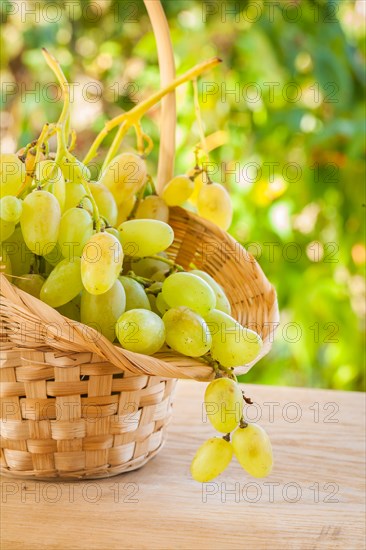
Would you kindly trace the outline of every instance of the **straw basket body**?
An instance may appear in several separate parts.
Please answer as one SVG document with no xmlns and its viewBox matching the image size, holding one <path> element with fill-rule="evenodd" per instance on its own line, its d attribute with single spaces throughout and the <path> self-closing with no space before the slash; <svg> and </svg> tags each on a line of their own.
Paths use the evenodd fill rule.
<svg viewBox="0 0 366 550">
<path fill-rule="evenodd" d="M 200 360 L 182 356 L 167 350 L 150 357 L 129 352 L 111 343 L 92 329 L 65 318 L 45 304 L 15 287 L 1 275 L 1 397 L 1 473 L 14 477 L 48 479 L 79 479 L 106 477 L 139 468 L 155 455 L 163 445 L 172 407 L 172 397 L 177 377 L 207 380 L 213 377 L 212 369 Z M 278 311 L 275 291 L 253 258 L 233 239 L 210 223 L 179 208 L 172 208 L 170 221 L 175 233 L 175 240 L 168 254 L 186 269 L 193 265 L 208 272 L 224 287 L 232 306 L 232 314 L 244 325 L 254 328 L 265 340 L 261 357 L 269 351 L 274 330 L 278 322 Z M 253 365 L 244 365 L 237 372 L 245 372 Z"/>
</svg>

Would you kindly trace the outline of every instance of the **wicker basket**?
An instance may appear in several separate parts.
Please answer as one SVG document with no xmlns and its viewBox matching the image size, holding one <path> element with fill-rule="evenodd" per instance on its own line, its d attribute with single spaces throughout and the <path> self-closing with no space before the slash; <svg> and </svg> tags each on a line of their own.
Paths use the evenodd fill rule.
<svg viewBox="0 0 366 550">
<path fill-rule="evenodd" d="M 92 329 L 63 317 L 55 310 L 14 286 L 1 274 L 1 302 L 0 309 L 2 353 L 1 358 L 1 471 L 5 476 L 44 479 L 89 479 L 111 476 L 141 467 L 161 449 L 171 415 L 173 393 L 177 377 L 208 381 L 213 375 L 212 369 L 201 361 L 166 351 L 151 357 L 129 352 L 111 343 Z M 229 236 L 212 224 L 178 208 L 172 208 L 170 219 L 176 238 L 168 254 L 186 269 L 192 264 L 209 273 L 223 286 L 232 306 L 233 315 L 244 325 L 255 329 L 263 337 L 264 345 L 261 354 L 253 363 L 236 370 L 244 373 L 270 349 L 274 329 L 278 323 L 278 311 L 275 291 L 253 258 Z M 162 102 L 162 118 L 157 188 L 161 191 L 163 183 L 170 180 L 174 163 L 175 95 L 170 93 Z M 168 27 L 160 2 L 145 2 L 157 41 L 162 86 L 174 79 L 175 69 Z"/>
<path fill-rule="evenodd" d="M 1 333 L 2 337 L 1 380 L 2 409 L 1 472 L 6 476 L 46 478 L 93 478 L 109 476 L 139 468 L 158 452 L 164 442 L 166 428 L 171 415 L 172 399 L 176 378 L 189 378 L 204 380 L 212 379 L 212 369 L 200 361 L 168 352 L 149 357 L 127 351 L 111 343 L 92 329 L 65 318 L 44 303 L 15 287 L 2 274 L 1 279 Z M 278 320 L 276 294 L 255 260 L 229 236 L 211 224 L 179 208 L 171 209 L 171 224 L 176 234 L 169 256 L 188 269 L 191 262 L 213 276 L 224 288 L 231 302 L 233 314 L 243 325 L 255 327 L 265 341 L 261 356 L 268 352 Z M 246 373 L 251 364 L 237 370 Z"/>
</svg>

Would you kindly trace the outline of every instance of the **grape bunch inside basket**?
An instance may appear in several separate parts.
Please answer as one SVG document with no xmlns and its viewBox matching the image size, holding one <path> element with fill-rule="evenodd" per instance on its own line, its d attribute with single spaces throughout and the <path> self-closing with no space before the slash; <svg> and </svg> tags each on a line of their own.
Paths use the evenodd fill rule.
<svg viewBox="0 0 366 550">
<path fill-rule="evenodd" d="M 139 468 L 154 456 L 163 446 L 172 412 L 174 390 L 177 379 L 211 380 L 215 378 L 215 369 L 199 357 L 192 358 L 166 347 L 151 356 L 137 353 L 115 344 L 86 325 L 71 319 L 12 283 L 12 278 L 1 274 L 1 325 L 1 473 L 11 477 L 46 479 L 91 479 L 111 476 Z M 169 210 L 169 224 L 174 232 L 174 240 L 166 251 L 166 259 L 186 270 L 193 268 L 204 271 L 222 286 L 230 303 L 231 314 L 242 326 L 252 328 L 262 338 L 263 346 L 255 359 L 236 369 L 236 373 L 244 373 L 269 351 L 278 318 L 276 292 L 253 257 L 224 231 L 211 222 L 180 207 L 172 206 Z M 163 98 L 158 182 L 167 182 L 171 178 L 174 154 L 175 106 L 174 95 L 170 94 Z M 166 21 L 158 3 L 146 3 L 157 39 L 162 81 L 167 88 L 174 77 L 173 59 Z"/>
</svg>

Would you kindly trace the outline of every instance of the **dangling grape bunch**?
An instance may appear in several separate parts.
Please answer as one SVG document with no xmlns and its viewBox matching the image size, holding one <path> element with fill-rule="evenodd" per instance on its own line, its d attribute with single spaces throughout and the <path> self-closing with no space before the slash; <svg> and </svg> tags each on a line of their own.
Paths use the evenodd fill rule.
<svg viewBox="0 0 366 550">
<path fill-rule="evenodd" d="M 216 430 L 227 435 L 220 439 L 210 439 L 199 450 L 192 464 L 192 476 L 199 481 L 210 480 L 224 470 L 234 453 L 243 467 L 252 475 L 261 476 L 270 472 L 271 460 L 270 444 L 264 431 L 256 425 L 248 425 L 243 418 L 243 395 L 235 381 L 234 368 L 252 362 L 261 351 L 262 339 L 257 333 L 241 325 L 231 315 L 230 303 L 221 286 L 207 273 L 192 265 L 187 270 L 171 260 L 166 252 L 174 241 L 174 232 L 169 223 L 169 206 L 186 206 L 225 230 L 231 225 L 232 213 L 230 197 L 223 186 L 210 180 L 202 162 L 208 155 L 200 121 L 201 145 L 195 149 L 195 167 L 165 183 L 161 197 L 156 193 L 153 179 L 147 170 L 145 159 L 152 147 L 152 141 L 142 130 L 141 119 L 148 109 L 180 84 L 193 79 L 220 61 L 215 59 L 197 66 L 162 90 L 129 111 L 112 119 L 97 137 L 82 162 L 73 154 L 77 136 L 71 125 L 68 83 L 57 61 L 44 49 L 45 59 L 57 77 L 63 91 L 64 103 L 58 122 L 45 124 L 39 137 L 16 153 L 0 155 L 0 177 L 1 269 L 16 286 L 57 310 L 66 317 L 94 328 L 96 337 L 104 337 L 132 352 L 151 355 L 165 349 L 202 360 L 211 366 L 217 377 L 207 388 L 205 400 L 209 418 Z M 95 156 L 104 138 L 114 127 L 118 129 L 105 159 L 98 181 L 92 181 L 88 165 Z M 124 136 L 131 127 L 136 131 L 138 152 L 119 152 Z M 56 138 L 56 149 L 51 151 L 50 138 Z M 238 414 L 233 417 L 227 412 L 236 407 Z M 209 411 L 211 403 L 217 410 Z"/>
<path fill-rule="evenodd" d="M 220 438 L 212 438 L 206 441 L 198 450 L 191 464 L 191 472 L 194 479 L 201 482 L 211 481 L 225 470 L 234 454 L 244 470 L 254 477 L 260 478 L 268 476 L 272 469 L 273 461 L 271 443 L 264 429 L 256 424 L 248 424 L 245 420 L 243 414 L 243 403 L 252 401 L 245 398 L 238 384 L 230 378 L 218 378 L 210 383 L 206 390 L 204 399 L 207 416 L 214 428 L 225 435 Z"/>
</svg>

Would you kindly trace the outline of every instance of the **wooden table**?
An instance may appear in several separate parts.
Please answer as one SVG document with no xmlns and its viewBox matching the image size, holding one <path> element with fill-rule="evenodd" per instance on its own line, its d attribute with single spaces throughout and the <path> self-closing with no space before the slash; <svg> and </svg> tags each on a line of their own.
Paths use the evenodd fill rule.
<svg viewBox="0 0 366 550">
<path fill-rule="evenodd" d="M 306 389 L 248 386 L 245 392 L 257 403 L 246 412 L 251 419 L 261 416 L 260 422 L 268 431 L 273 443 L 276 463 L 273 474 L 263 481 L 250 478 L 234 460 L 221 478 L 203 486 L 190 479 L 189 466 L 197 446 L 214 432 L 208 423 L 202 421 L 202 400 L 204 384 L 180 381 L 177 392 L 174 417 L 168 442 L 161 453 L 140 470 L 101 481 L 53 483 L 2 479 L 2 550 L 97 549 L 184 549 L 246 549 L 336 549 L 353 550 L 365 548 L 364 512 L 365 508 L 365 402 L 363 394 Z"/>
</svg>

